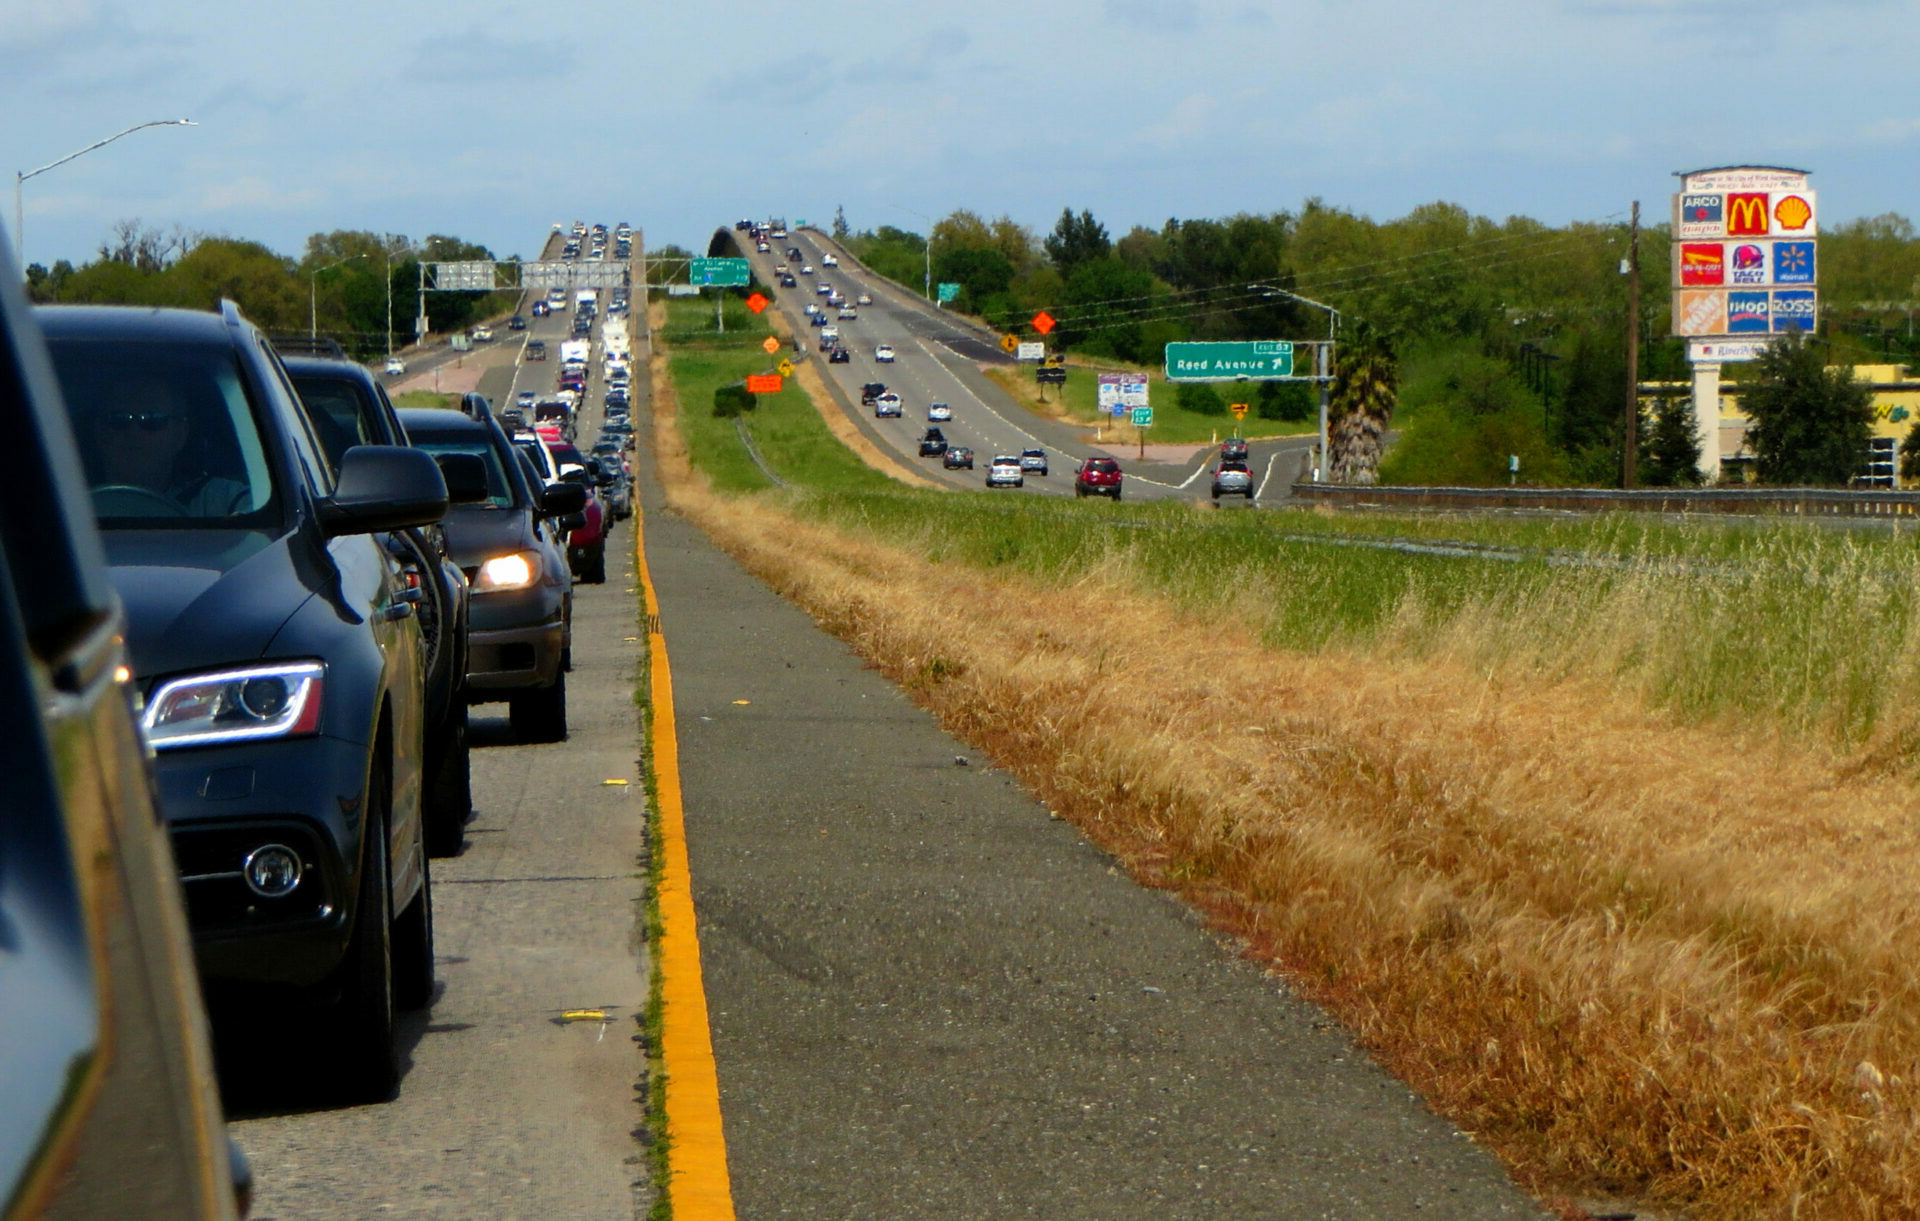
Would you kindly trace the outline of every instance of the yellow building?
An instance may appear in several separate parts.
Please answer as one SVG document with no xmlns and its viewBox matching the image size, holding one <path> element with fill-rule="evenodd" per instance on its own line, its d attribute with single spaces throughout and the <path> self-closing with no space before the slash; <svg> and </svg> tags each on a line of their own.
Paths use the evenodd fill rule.
<svg viewBox="0 0 1920 1221">
<path fill-rule="evenodd" d="M 1871 385 L 1875 412 L 1874 431 L 1876 459 L 1891 463 L 1892 486 L 1907 486 L 1897 477 L 1897 453 L 1899 445 L 1920 418 L 1920 381 L 1907 366 L 1890 364 L 1854 365 L 1854 377 Z M 1724 482 L 1752 479 L 1755 457 L 1745 442 L 1750 419 L 1740 409 L 1738 382 L 1721 382 L 1719 437 Z M 1649 412 L 1660 397 L 1686 397 L 1692 389 L 1687 382 L 1641 383 L 1641 397 Z"/>
</svg>

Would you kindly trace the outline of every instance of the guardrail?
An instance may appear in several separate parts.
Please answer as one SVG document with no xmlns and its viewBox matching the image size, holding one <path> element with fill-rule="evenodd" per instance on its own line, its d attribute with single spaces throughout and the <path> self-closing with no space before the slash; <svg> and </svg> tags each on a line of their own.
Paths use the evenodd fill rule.
<svg viewBox="0 0 1920 1221">
<path fill-rule="evenodd" d="M 1905 518 L 1920 517 L 1920 493 L 1888 490 L 1771 489 L 1741 488 L 1661 489 L 1502 488 L 1357 486 L 1296 482 L 1289 489 L 1295 501 L 1357 507 L 1413 509 L 1522 509 L 1585 512 L 1624 511 L 1662 513 L 1773 515 L 1807 517 L 1862 517 Z"/>
</svg>

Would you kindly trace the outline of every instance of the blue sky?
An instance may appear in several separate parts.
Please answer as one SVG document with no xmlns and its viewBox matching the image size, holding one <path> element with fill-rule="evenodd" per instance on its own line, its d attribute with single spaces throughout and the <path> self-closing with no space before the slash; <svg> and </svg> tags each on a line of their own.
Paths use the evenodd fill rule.
<svg viewBox="0 0 1920 1221">
<path fill-rule="evenodd" d="M 1920 217 L 1920 96 L 1910 63 L 1920 0 L 1496 0 L 1465 6 L 1386 0 L 1066 0 L 1035 4 L 831 4 L 342 0 L 312 5 L 172 0 L 0 0 L 0 150 L 6 170 L 30 170 L 137 121 L 188 116 L 199 126 L 146 130 L 25 183 L 27 259 L 88 259 L 118 219 L 249 238 L 296 255 L 311 232 L 336 228 L 462 235 L 504 254 L 532 251 L 552 222 L 576 218 L 640 224 L 651 244 L 701 242 L 714 226 L 751 213 L 826 220 L 842 204 L 855 227 L 914 227 L 960 206 L 1048 229 L 1063 207 L 1090 208 L 1114 233 L 1167 219 L 1295 208 L 1309 196 L 1384 219 L 1439 198 L 1497 217 L 1523 213 L 1551 223 L 1623 214 L 1632 199 L 1663 218 L 1676 170 L 1742 161 L 1812 169 L 1825 223 L 1889 211 Z"/>
</svg>

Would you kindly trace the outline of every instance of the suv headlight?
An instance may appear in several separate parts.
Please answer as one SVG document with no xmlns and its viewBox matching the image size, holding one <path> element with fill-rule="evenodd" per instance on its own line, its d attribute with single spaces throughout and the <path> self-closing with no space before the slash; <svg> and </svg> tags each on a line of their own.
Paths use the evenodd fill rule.
<svg viewBox="0 0 1920 1221">
<path fill-rule="evenodd" d="M 479 593 L 525 589 L 530 587 L 540 578 L 541 566 L 538 554 L 531 551 L 521 551 L 491 558 L 481 564 L 472 585 L 472 592 Z"/>
<path fill-rule="evenodd" d="M 156 689 L 145 709 L 141 722 L 151 745 L 157 750 L 203 744 L 306 735 L 319 731 L 324 666 L 317 662 L 297 662 L 211 672 L 167 680 Z"/>
</svg>

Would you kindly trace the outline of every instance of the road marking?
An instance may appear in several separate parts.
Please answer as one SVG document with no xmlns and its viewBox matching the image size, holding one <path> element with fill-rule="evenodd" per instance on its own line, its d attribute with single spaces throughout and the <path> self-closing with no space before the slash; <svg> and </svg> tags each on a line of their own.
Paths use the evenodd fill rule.
<svg viewBox="0 0 1920 1221">
<path fill-rule="evenodd" d="M 663 1066 L 668 1152 L 668 1202 L 675 1221 L 731 1221 L 735 1218 L 706 998 L 701 969 L 677 756 L 677 740 L 668 654 L 659 619 L 659 604 L 646 559 L 643 509 L 636 500 L 633 513 L 637 572 L 645 606 L 650 663 L 651 744 L 659 810 L 660 881 L 657 898 L 662 928 L 658 949 L 662 981 L 661 1055 Z"/>
</svg>

